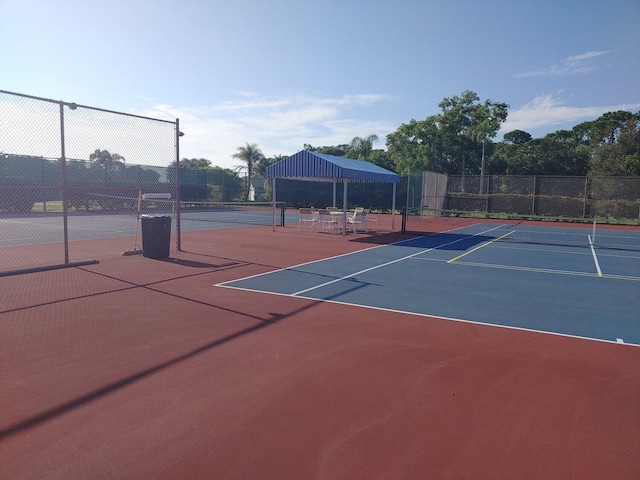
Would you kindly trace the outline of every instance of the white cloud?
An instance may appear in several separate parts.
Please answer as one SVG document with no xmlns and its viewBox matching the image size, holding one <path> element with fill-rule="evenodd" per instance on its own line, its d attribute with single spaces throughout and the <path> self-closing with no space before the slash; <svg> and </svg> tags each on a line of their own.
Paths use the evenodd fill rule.
<svg viewBox="0 0 640 480">
<path fill-rule="evenodd" d="M 515 74 L 515 78 L 523 78 L 547 76 L 551 76 L 572 75 L 582 73 L 587 73 L 596 69 L 596 67 L 590 60 L 611 53 L 608 51 L 590 51 L 585 53 L 565 58 L 560 63 L 550 65 L 542 69 Z"/>
<path fill-rule="evenodd" d="M 181 158 L 207 158 L 215 165 L 228 168 L 238 165 L 238 161 L 232 158 L 237 148 L 248 142 L 257 144 L 266 156 L 281 154 L 290 155 L 302 149 L 305 142 L 315 146 L 332 145 L 347 143 L 354 137 L 375 134 L 382 140 L 398 126 L 387 121 L 358 120 L 364 110 L 380 102 L 390 100 L 385 94 L 358 94 L 327 98 L 299 95 L 265 97 L 253 92 L 240 92 L 236 100 L 208 106 L 182 108 L 159 104 L 138 114 L 155 118 L 180 118 L 180 129 L 186 134 L 181 139 Z"/>
<path fill-rule="evenodd" d="M 554 95 L 545 95 L 534 98 L 530 103 L 524 105 L 518 109 L 510 111 L 507 120 L 500 129 L 502 134 L 516 129 L 525 131 L 562 125 L 566 124 L 572 126 L 582 121 L 594 120 L 607 112 L 622 110 L 633 111 L 640 109 L 640 103 L 616 105 L 583 107 L 574 107 L 566 105 Z"/>
</svg>

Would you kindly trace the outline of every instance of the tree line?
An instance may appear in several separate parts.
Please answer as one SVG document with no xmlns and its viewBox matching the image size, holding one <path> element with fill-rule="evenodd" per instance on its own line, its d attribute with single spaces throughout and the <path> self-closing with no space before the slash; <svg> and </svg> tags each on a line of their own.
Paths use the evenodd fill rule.
<svg viewBox="0 0 640 480">
<path fill-rule="evenodd" d="M 528 132 L 517 130 L 505 134 L 503 140 L 498 142 L 493 141 L 503 122 L 507 119 L 508 107 L 505 103 L 486 100 L 482 103 L 475 92 L 465 91 L 461 95 L 443 99 L 439 106 L 442 112 L 420 121 L 413 120 L 400 126 L 397 130 L 387 136 L 387 156 L 401 174 L 409 169 L 426 170 L 448 174 L 537 175 L 609 176 L 613 175 L 640 176 L 640 114 L 623 111 L 609 112 L 594 120 L 581 123 L 569 130 L 559 130 L 540 138 L 533 138 Z"/>
<path fill-rule="evenodd" d="M 379 138 L 375 135 L 353 138 L 349 143 L 316 147 L 304 143 L 304 149 L 321 153 L 364 160 L 404 175 L 411 171 L 429 171 L 448 174 L 496 175 L 626 176 L 640 176 L 640 113 L 621 111 L 609 112 L 592 121 L 583 122 L 568 130 L 558 130 L 541 138 L 534 138 L 527 131 L 517 130 L 506 133 L 501 141 L 495 142 L 494 138 L 507 118 L 509 105 L 491 100 L 482 101 L 475 92 L 466 89 L 462 94 L 444 98 L 438 105 L 442 112 L 419 120 L 412 119 L 385 137 L 386 150 L 372 148 Z M 256 143 L 247 143 L 231 155 L 244 163 L 247 181 L 244 186 L 244 200 L 249 198 L 250 180 L 256 175 L 264 176 L 267 166 L 286 156 L 265 157 Z M 183 159 L 180 164 L 186 168 L 214 168 L 207 159 Z"/>
</svg>

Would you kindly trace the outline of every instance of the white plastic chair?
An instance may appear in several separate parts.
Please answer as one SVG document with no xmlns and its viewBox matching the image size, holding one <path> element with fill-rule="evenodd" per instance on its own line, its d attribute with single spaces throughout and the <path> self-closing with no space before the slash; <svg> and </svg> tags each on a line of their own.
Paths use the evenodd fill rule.
<svg viewBox="0 0 640 480">
<path fill-rule="evenodd" d="M 366 223 L 368 228 L 372 223 L 375 224 L 375 230 L 376 232 L 380 232 L 379 226 L 378 223 L 378 219 L 379 215 L 377 214 L 373 214 L 368 211 L 366 211 Z"/>
<path fill-rule="evenodd" d="M 308 229 L 312 230 L 316 227 L 317 223 L 317 216 L 313 210 L 308 208 L 301 208 L 299 211 L 299 222 L 298 229 L 301 229 L 303 227 L 308 227 Z"/>
<path fill-rule="evenodd" d="M 339 224 L 337 216 L 331 214 L 329 210 L 325 209 L 318 210 L 318 223 L 320 227 L 320 230 L 335 231 L 339 229 Z"/>
<path fill-rule="evenodd" d="M 352 226 L 354 234 L 356 233 L 356 229 L 360 226 L 364 229 L 365 233 L 368 233 L 367 221 L 365 212 L 363 207 L 359 207 L 355 209 L 353 213 L 347 216 L 347 224 Z"/>
</svg>

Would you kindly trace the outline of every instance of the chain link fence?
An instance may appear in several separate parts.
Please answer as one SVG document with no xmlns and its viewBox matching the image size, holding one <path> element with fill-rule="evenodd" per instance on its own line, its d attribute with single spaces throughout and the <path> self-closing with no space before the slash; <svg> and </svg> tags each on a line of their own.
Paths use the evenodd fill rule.
<svg viewBox="0 0 640 480">
<path fill-rule="evenodd" d="M 446 188 L 440 188 L 440 192 L 435 196 L 432 186 L 438 173 L 424 172 L 422 194 L 420 205 L 423 214 L 502 216 L 512 216 L 520 218 L 535 217 L 599 220 L 605 222 L 614 222 L 631 223 L 640 221 L 640 177 L 581 177 L 559 176 L 485 176 L 482 182 L 479 175 L 451 175 L 446 178 Z"/>
<path fill-rule="evenodd" d="M 135 248 L 140 241 L 139 218 L 141 212 L 174 213 L 176 202 L 157 200 L 143 200 L 142 192 L 178 199 L 176 160 L 178 156 L 178 121 L 171 122 L 8 92 L 0 90 L 0 272 L 92 262 L 97 257 L 122 254 Z"/>
</svg>

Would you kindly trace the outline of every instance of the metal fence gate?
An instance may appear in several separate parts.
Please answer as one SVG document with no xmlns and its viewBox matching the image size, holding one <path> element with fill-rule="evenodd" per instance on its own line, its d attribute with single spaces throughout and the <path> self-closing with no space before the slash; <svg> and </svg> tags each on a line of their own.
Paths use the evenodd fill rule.
<svg viewBox="0 0 640 480">
<path fill-rule="evenodd" d="M 90 262 L 98 256 L 119 255 L 135 247 L 138 237 L 141 193 L 161 193 L 163 197 L 171 197 L 171 201 L 155 200 L 153 206 L 160 212 L 172 212 L 177 202 L 179 219 L 179 122 L 160 120 L 0 90 L 0 275 L 27 269 L 40 269 Z M 180 241 L 178 220 L 174 232 L 177 249 Z"/>
</svg>

